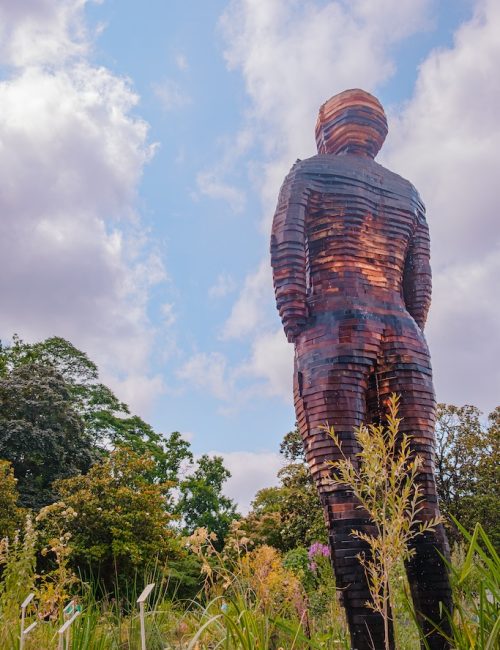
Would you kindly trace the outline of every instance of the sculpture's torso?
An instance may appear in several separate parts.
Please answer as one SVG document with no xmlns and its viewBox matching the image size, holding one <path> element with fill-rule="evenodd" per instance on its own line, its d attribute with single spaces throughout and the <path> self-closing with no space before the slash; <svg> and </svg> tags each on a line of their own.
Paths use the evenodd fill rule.
<svg viewBox="0 0 500 650">
<path fill-rule="evenodd" d="M 372 310 L 383 310 L 392 306 L 398 310 L 405 310 L 402 282 L 405 260 L 411 236 L 423 207 L 415 190 L 409 182 L 387 170 L 371 160 L 352 155 L 337 156 L 319 155 L 298 164 L 294 172 L 309 187 L 305 214 L 307 301 L 311 313 L 334 310 L 340 306 L 363 307 Z"/>
</svg>

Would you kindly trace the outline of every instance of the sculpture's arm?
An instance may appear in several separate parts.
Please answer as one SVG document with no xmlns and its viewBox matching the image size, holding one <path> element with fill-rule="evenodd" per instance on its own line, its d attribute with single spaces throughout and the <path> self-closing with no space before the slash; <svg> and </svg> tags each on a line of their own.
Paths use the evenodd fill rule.
<svg viewBox="0 0 500 650">
<path fill-rule="evenodd" d="M 308 314 L 306 299 L 306 272 L 305 213 L 307 201 L 307 194 L 304 181 L 300 180 L 298 173 L 301 162 L 297 162 L 286 178 L 281 188 L 277 206 L 273 221 L 271 240 L 271 263 L 273 271 L 273 279 L 277 306 L 288 340 L 292 342 L 305 324 Z"/>
<path fill-rule="evenodd" d="M 408 311 L 423 331 L 425 324 L 431 300 L 432 284 L 430 261 L 430 242 L 429 231 L 425 216 L 425 210 L 422 205 L 417 215 L 417 224 L 410 243 L 405 262 L 403 281 L 403 291 L 405 303 Z"/>
</svg>

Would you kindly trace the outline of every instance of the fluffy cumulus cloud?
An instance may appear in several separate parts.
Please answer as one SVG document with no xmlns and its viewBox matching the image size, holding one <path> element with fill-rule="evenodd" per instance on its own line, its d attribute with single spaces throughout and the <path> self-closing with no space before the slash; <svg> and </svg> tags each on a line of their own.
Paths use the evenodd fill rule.
<svg viewBox="0 0 500 650">
<path fill-rule="evenodd" d="M 219 143 L 219 149 L 220 153 L 217 162 L 212 166 L 199 172 L 196 178 L 196 190 L 192 195 L 194 200 L 199 200 L 199 195 L 227 203 L 232 213 L 237 214 L 244 210 L 246 203 L 246 192 L 235 183 L 233 178 L 230 183 L 227 178 L 232 176 L 236 164 L 242 155 L 247 152 L 253 141 L 253 133 L 248 129 L 243 129 L 234 137 L 230 138 L 226 137 L 221 139 Z"/>
<path fill-rule="evenodd" d="M 246 337 L 255 330 L 266 316 L 273 299 L 269 289 L 272 285 L 272 277 L 269 262 L 266 258 L 260 264 L 257 270 L 246 278 L 242 289 L 223 328 L 222 336 L 226 339 L 236 339 Z"/>
<path fill-rule="evenodd" d="M 235 186 L 223 180 L 223 178 L 219 170 L 205 170 L 197 174 L 196 180 L 197 188 L 200 194 L 215 200 L 221 200 L 228 203 L 231 210 L 235 213 L 239 213 L 243 210 L 245 203 L 245 193 Z"/>
<path fill-rule="evenodd" d="M 257 380 L 260 384 L 260 393 L 269 396 L 277 396 L 286 401 L 290 401 L 292 394 L 292 378 L 293 350 L 284 336 L 281 328 L 263 332 L 253 340 L 252 350 L 249 360 L 240 367 L 241 374 Z"/>
<path fill-rule="evenodd" d="M 236 288 L 236 282 L 230 274 L 224 272 L 219 274 L 217 278 L 215 283 L 209 288 L 208 293 L 209 298 L 213 300 L 223 298 L 234 291 Z"/>
<path fill-rule="evenodd" d="M 44 64 L 59 64 L 71 57 L 85 54 L 88 50 L 88 36 L 84 18 L 83 10 L 88 0 L 7 0 L 3 0 L 0 7 L 0 56 L 3 64 L 12 65 L 19 67 Z"/>
<path fill-rule="evenodd" d="M 219 400 L 228 401 L 232 399 L 234 392 L 234 373 L 228 372 L 228 367 L 227 360 L 224 355 L 214 352 L 210 353 L 200 352 L 192 355 L 178 370 L 177 375 L 179 379 L 186 381 L 191 384 L 200 389 L 206 390 Z"/>
<path fill-rule="evenodd" d="M 277 453 L 263 451 L 255 452 L 242 451 L 240 452 L 209 452 L 212 454 L 223 457 L 225 467 L 231 472 L 231 477 L 224 486 L 224 492 L 238 504 L 239 511 L 243 514 L 247 514 L 250 508 L 251 501 L 254 499 L 256 492 L 263 487 L 278 485 L 277 473 L 283 467 L 283 458 Z"/>
<path fill-rule="evenodd" d="M 104 68 L 93 66 L 86 57 L 90 47 L 84 21 L 84 0 L 2 2 L 0 20 L 3 29 L 0 55 L 6 74 L 0 85 L 0 171 L 2 178 L 0 205 L 2 220 L 0 243 L 2 307 L 0 311 L 0 331 L 3 339 L 16 331 L 25 339 L 35 339 L 56 334 L 65 337 L 88 352 L 103 368 L 105 381 L 109 381 L 132 406 L 144 412 L 151 398 L 162 390 L 162 381 L 148 372 L 148 360 L 153 334 L 146 312 L 149 288 L 166 276 L 158 255 L 152 251 L 134 208 L 138 181 L 154 149 L 147 141 L 148 124 L 130 114 L 138 99 L 127 82 Z"/>
<path fill-rule="evenodd" d="M 434 363 L 438 399 L 459 403 L 473 403 L 487 410 L 497 405 L 500 391 L 500 369 L 497 362 L 500 357 L 500 305 L 498 299 L 498 279 L 500 275 L 500 230 L 498 220 L 498 179 L 500 175 L 500 125 L 497 108 L 500 103 L 500 77 L 497 70 L 500 57 L 500 4 L 492 0 L 479 0 L 473 18 L 457 30 L 452 47 L 432 52 L 421 66 L 413 98 L 400 114 L 394 116 L 386 156 L 388 164 L 412 180 L 419 189 L 426 203 L 432 239 L 434 282 L 433 304 L 428 329 L 428 336 Z"/>
<path fill-rule="evenodd" d="M 249 357 L 233 366 L 224 354 L 217 352 L 197 352 L 190 356 L 177 371 L 177 376 L 182 382 L 207 392 L 225 404 L 219 409 L 222 414 L 234 413 L 250 400 L 276 396 L 288 402 L 292 393 L 291 349 L 280 330 L 264 331 L 254 339 Z"/>
</svg>

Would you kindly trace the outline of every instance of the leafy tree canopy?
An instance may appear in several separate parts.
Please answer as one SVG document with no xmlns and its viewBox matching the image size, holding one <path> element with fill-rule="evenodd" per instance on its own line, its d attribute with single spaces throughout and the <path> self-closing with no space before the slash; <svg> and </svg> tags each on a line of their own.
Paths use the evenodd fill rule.
<svg viewBox="0 0 500 650">
<path fill-rule="evenodd" d="M 223 494 L 223 484 L 232 475 L 224 466 L 222 457 L 204 455 L 198 460 L 196 470 L 180 482 L 180 496 L 177 506 L 177 511 L 182 517 L 185 534 L 191 535 L 196 528 L 202 527 L 217 535 L 217 546 L 221 547 L 230 527 L 231 522 L 238 517 L 234 502 Z"/>
<path fill-rule="evenodd" d="M 0 380 L 4 385 L 3 399 L 0 409 L 0 456 L 12 461 L 24 504 L 36 507 L 47 504 L 53 496 L 48 489 L 52 480 L 88 469 L 91 462 L 116 446 L 127 446 L 141 455 L 148 455 L 154 462 L 150 471 L 150 481 L 177 481 L 182 463 L 193 460 L 188 444 L 177 431 L 165 438 L 138 416 L 130 414 L 127 405 L 119 400 L 109 388 L 100 382 L 97 366 L 86 354 L 61 337 L 54 337 L 32 344 L 24 342 L 15 335 L 10 345 L 0 345 Z M 54 398 L 54 385 L 57 377 L 58 407 L 51 419 L 52 425 L 60 432 L 59 439 L 51 436 L 46 419 L 36 417 L 49 407 Z M 80 451 L 87 456 L 85 462 L 72 456 L 77 450 L 80 441 L 83 447 Z M 59 473 L 44 468 L 46 462 L 50 466 L 56 463 L 60 469 Z M 67 453 L 54 453 L 64 439 Z M 25 473 L 29 478 L 31 497 L 26 495 Z M 39 436 L 33 418 L 46 433 L 45 437 Z M 46 492 L 37 499 L 33 499 L 33 493 L 43 488 Z M 20 380 L 28 383 L 21 391 Z"/>
<path fill-rule="evenodd" d="M 303 462 L 305 463 L 305 453 L 301 435 L 297 423 L 296 423 L 293 431 L 286 433 L 280 445 L 280 452 L 287 461 L 292 463 Z"/>
<path fill-rule="evenodd" d="M 11 462 L 17 479 L 21 505 L 37 509 L 53 500 L 52 481 L 80 472 L 86 472 L 97 457 L 91 438 L 85 429 L 83 420 L 70 397 L 69 389 L 61 374 L 52 366 L 43 364 L 35 359 L 22 363 L 0 378 L 0 457 Z"/>
<path fill-rule="evenodd" d="M 17 488 L 17 480 L 14 476 L 14 472 L 11 463 L 5 460 L 0 460 L 0 539 L 7 537 L 11 540 L 14 538 L 17 530 L 21 528 L 23 520 L 23 510 L 18 507 L 19 494 Z"/>
<path fill-rule="evenodd" d="M 79 475 L 57 481 L 55 485 L 60 501 L 50 506 L 39 515 L 47 535 L 53 534 L 52 528 L 57 531 L 62 514 L 67 520 L 66 529 L 71 535 L 72 560 L 76 566 L 103 580 L 106 585 L 112 587 L 116 573 L 129 578 L 156 559 L 161 563 L 181 557 L 181 550 L 170 524 L 173 515 L 165 509 L 165 497 L 171 487 L 170 483 L 152 483 L 149 477 L 154 464 L 153 460 L 138 455 L 130 449 L 118 448 L 106 457 L 93 465 L 86 475 Z"/>
<path fill-rule="evenodd" d="M 280 485 L 276 487 L 264 488 L 257 493 L 253 502 L 251 511 L 242 523 L 242 527 L 255 544 L 267 544 L 285 552 L 300 547 L 308 547 L 313 541 L 326 541 L 326 533 L 321 504 L 306 461 L 300 433 L 297 426 L 285 435 L 280 446 L 280 452 L 288 462 L 279 472 Z"/>
<path fill-rule="evenodd" d="M 482 421 L 482 413 L 475 407 L 468 404 L 460 407 L 440 403 L 437 410 L 436 435 L 436 475 L 438 492 L 443 513 L 455 517 L 467 530 L 472 530 L 478 520 L 496 547 L 500 547 L 500 406 L 489 415 L 487 422 Z"/>
</svg>

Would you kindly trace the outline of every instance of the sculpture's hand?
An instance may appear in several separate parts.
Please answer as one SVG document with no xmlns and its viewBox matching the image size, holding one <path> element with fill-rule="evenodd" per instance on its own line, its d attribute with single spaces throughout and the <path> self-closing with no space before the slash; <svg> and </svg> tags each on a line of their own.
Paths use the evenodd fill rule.
<svg viewBox="0 0 500 650">
<path fill-rule="evenodd" d="M 307 318 L 302 318 L 295 320 L 289 320 L 285 332 L 287 339 L 290 343 L 295 343 L 297 338 L 304 330 L 306 326 L 307 322 Z"/>
</svg>

